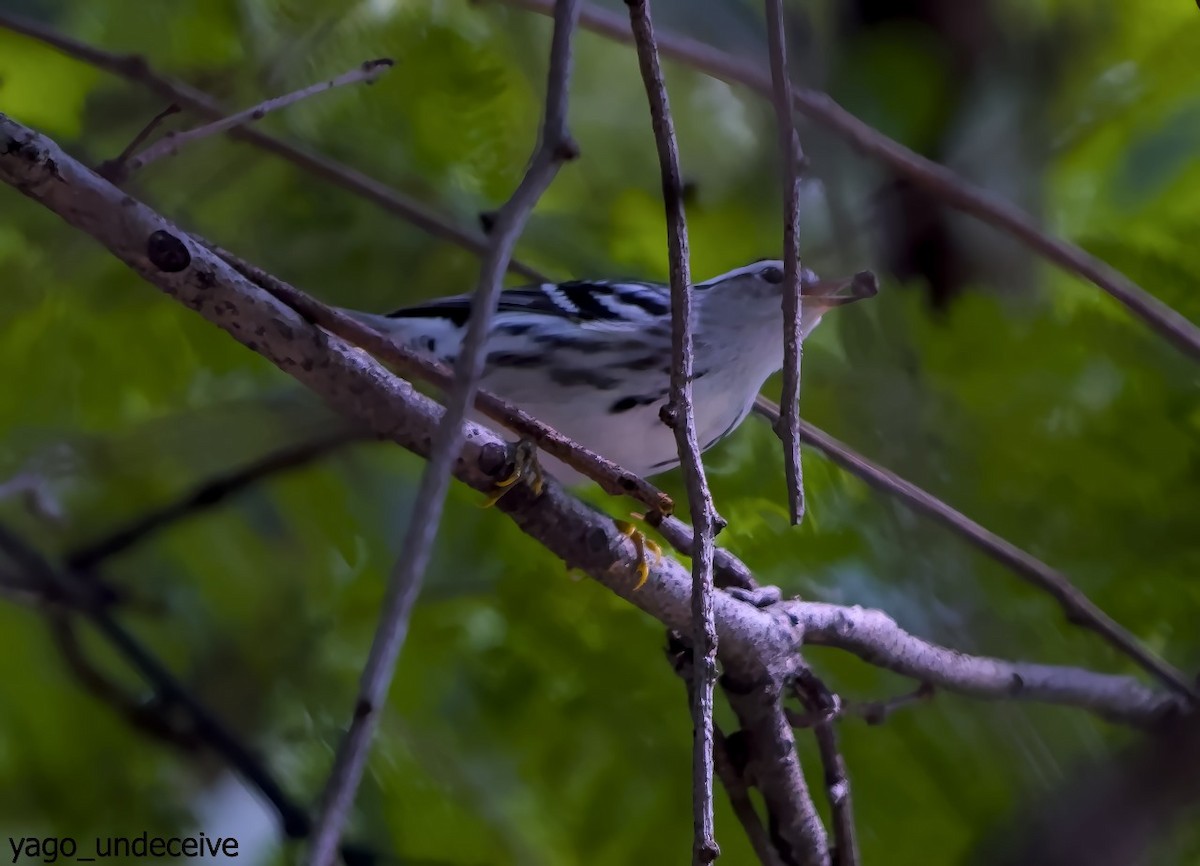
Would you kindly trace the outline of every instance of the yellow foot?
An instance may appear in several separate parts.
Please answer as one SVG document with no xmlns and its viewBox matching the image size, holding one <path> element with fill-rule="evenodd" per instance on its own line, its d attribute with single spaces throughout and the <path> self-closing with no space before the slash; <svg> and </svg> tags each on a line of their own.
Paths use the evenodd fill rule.
<svg viewBox="0 0 1200 866">
<path fill-rule="evenodd" d="M 486 508 L 492 507 L 503 495 L 511 490 L 520 480 L 525 480 L 536 496 L 540 496 L 544 487 L 544 477 L 536 455 L 536 446 L 531 440 L 521 440 L 511 446 L 511 461 L 514 469 L 509 476 L 496 482 L 495 488 L 480 506 Z"/>
<path fill-rule="evenodd" d="M 637 559 L 635 570 L 638 580 L 634 588 L 635 591 L 639 590 L 647 581 L 649 573 L 649 566 L 646 559 L 646 551 L 649 550 L 654 557 L 656 564 L 662 555 L 662 549 L 657 543 L 647 537 L 632 523 L 622 520 L 615 520 L 618 529 L 621 534 L 631 539 L 637 552 Z M 639 519 L 641 515 L 631 515 Z"/>
</svg>

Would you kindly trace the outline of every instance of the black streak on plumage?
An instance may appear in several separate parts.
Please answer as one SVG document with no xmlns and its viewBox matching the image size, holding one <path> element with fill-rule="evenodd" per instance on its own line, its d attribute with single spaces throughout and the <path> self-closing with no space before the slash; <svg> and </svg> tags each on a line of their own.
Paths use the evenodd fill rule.
<svg viewBox="0 0 1200 866">
<path fill-rule="evenodd" d="M 609 287 L 601 284 L 579 281 L 572 281 L 559 284 L 557 289 L 563 297 L 578 309 L 577 318 L 582 321 L 609 320 L 620 319 L 620 316 L 599 300 L 600 296 L 612 296 L 613 290 Z"/>
<path fill-rule="evenodd" d="M 650 315 L 659 316 L 666 316 L 670 310 L 668 305 L 644 292 L 638 292 L 627 290 L 617 290 L 617 298 L 624 303 L 641 308 Z"/>
<path fill-rule="evenodd" d="M 401 309 L 388 314 L 386 318 L 440 318 L 449 321 L 457 327 L 465 327 L 470 315 L 470 301 L 453 301 L 437 302 Z"/>
<path fill-rule="evenodd" d="M 611 405 L 609 409 L 609 414 L 619 414 L 630 410 L 639 406 L 652 404 L 664 398 L 664 394 L 646 395 L 628 396 L 620 398 Z"/>
</svg>

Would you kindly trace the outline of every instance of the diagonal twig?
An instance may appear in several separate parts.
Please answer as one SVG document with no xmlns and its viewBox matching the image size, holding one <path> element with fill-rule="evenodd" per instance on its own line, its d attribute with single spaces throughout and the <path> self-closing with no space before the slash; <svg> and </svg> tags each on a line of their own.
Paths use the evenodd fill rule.
<svg viewBox="0 0 1200 866">
<path fill-rule="evenodd" d="M 742 590 L 755 591 L 760 589 L 749 569 L 742 561 L 724 548 L 718 547 L 714 549 L 714 581 L 722 588 L 734 587 Z M 694 556 L 694 532 L 683 521 L 673 517 L 666 517 L 659 512 L 651 512 L 645 516 L 646 522 L 657 530 L 675 550 L 689 557 Z"/>
<path fill-rule="evenodd" d="M 745 739 L 743 731 L 730 738 L 726 737 L 717 724 L 713 724 L 713 758 L 714 770 L 726 792 L 733 810 L 762 866 L 784 866 L 750 796 L 746 773 L 747 756 L 736 745 Z M 693 655 L 680 633 L 668 630 L 666 652 L 668 661 L 685 686 L 689 705 L 695 705 L 695 683 Z"/>
<path fill-rule="evenodd" d="M 100 164 L 97 168 L 98 173 L 114 182 L 124 174 L 126 163 L 143 143 L 167 118 L 181 111 L 179 105 L 172 103 L 155 115 L 133 138 L 116 158 Z"/>
<path fill-rule="evenodd" d="M 217 505 L 246 488 L 276 474 L 309 464 L 350 443 L 372 440 L 377 438 L 362 431 L 345 430 L 279 449 L 230 472 L 210 478 L 167 504 L 146 512 L 127 524 L 109 532 L 94 541 L 78 546 L 66 555 L 66 562 L 73 570 L 87 572 L 106 560 L 135 546 L 153 533 L 202 511 Z"/>
<path fill-rule="evenodd" d="M 1112 646 L 1177 693 L 1200 701 L 1200 692 L 1188 677 L 1140 643 L 1136 637 L 1109 616 L 1071 583 L 1068 577 L 970 519 L 947 504 L 892 472 L 860 455 L 833 437 L 806 422 L 802 422 L 801 431 L 804 440 L 819 449 L 831 460 L 851 472 L 874 488 L 903 501 L 912 509 L 951 529 L 981 551 L 1005 565 L 1016 574 L 1053 597 L 1071 622 L 1094 631 Z M 769 399 L 760 396 L 756 402 L 756 411 L 773 421 L 779 410 Z"/>
<path fill-rule="evenodd" d="M 384 210 L 401 218 L 430 235 L 482 255 L 488 248 L 488 241 L 478 234 L 469 232 L 453 224 L 421 203 L 350 167 L 250 127 L 243 126 L 228 130 L 229 137 L 245 142 L 285 160 L 312 175 L 372 202 Z M 156 72 L 142 56 L 108 52 L 67 36 L 34 20 L 8 12 L 0 12 L 0 27 L 38 41 L 60 52 L 130 81 L 141 84 L 163 98 L 203 117 L 219 120 L 229 113 L 214 97 L 183 82 Z M 539 282 L 547 280 L 539 271 L 513 258 L 509 265 L 510 271 Z"/>
<path fill-rule="evenodd" d="M 746 682 L 727 672 L 721 679 L 723 689 L 743 731 L 747 732 L 747 774 L 750 781 L 761 793 L 769 818 L 768 824 L 772 844 L 786 863 L 801 866 L 830 866 L 827 835 L 806 782 L 797 753 L 794 736 L 782 703 L 784 684 L 792 671 L 769 670 L 765 680 Z"/>
<path fill-rule="evenodd" d="M 83 648 L 73 615 L 62 609 L 47 610 L 47 624 L 59 654 L 78 682 L 86 691 L 112 708 L 132 727 L 156 739 L 186 751 L 192 751 L 205 743 L 191 718 L 169 711 L 173 708 L 162 701 L 158 694 L 148 701 L 145 695 L 133 692 L 106 675 L 88 656 Z"/>
<path fill-rule="evenodd" d="M 794 110 L 835 132 L 859 151 L 882 162 L 946 204 L 1011 235 L 1055 265 L 1090 282 L 1114 298 L 1171 345 L 1194 360 L 1200 360 L 1200 328 L 1113 267 L 1074 244 L 1048 233 L 1021 209 L 993 193 L 972 184 L 949 169 L 918 154 L 851 114 L 824 92 L 800 88 L 793 93 Z M 768 97 L 772 91 L 771 74 L 758 63 L 747 62 L 697 40 L 671 33 L 661 33 L 658 40 L 661 53 L 725 82 L 741 84 Z M 629 24 L 618 14 L 590 5 L 581 14 L 581 26 L 616 41 L 631 42 Z M 545 14 L 549 10 L 550 0 L 500 0 L 505 3 Z"/>
<path fill-rule="evenodd" d="M 744 767 L 740 767 L 731 755 L 730 738 L 726 737 L 718 724 L 714 726 L 714 766 L 730 801 L 731 806 L 762 866 L 784 866 L 758 813 L 744 777 Z"/>
<path fill-rule="evenodd" d="M 802 320 L 800 252 L 800 171 L 805 159 L 792 115 L 792 88 L 789 71 L 782 0 L 766 0 L 766 14 L 772 87 L 772 102 L 775 111 L 784 188 L 783 207 L 783 241 L 784 281 L 783 285 L 784 343 L 785 352 L 780 403 L 781 413 L 773 428 L 784 445 L 785 475 L 788 493 L 790 519 L 794 526 L 802 521 L 805 509 L 804 489 L 800 449 L 799 416 L 802 354 Z"/>
<path fill-rule="evenodd" d="M 473 403 L 484 363 L 486 341 L 509 259 L 527 218 L 564 161 L 579 155 L 566 127 L 571 61 L 571 41 L 579 9 L 579 0 L 558 0 L 555 10 L 544 119 L 540 140 L 528 170 L 510 200 L 501 208 L 483 262 L 466 335 L 455 366 L 455 377 L 416 496 L 412 517 L 392 572 L 378 628 L 368 657 L 350 727 L 340 747 L 324 792 L 308 862 L 314 866 L 331 866 L 337 855 L 337 843 L 351 808 L 367 760 L 371 739 L 407 633 L 408 624 L 432 551 L 453 468 L 463 441 L 465 412 Z"/>
<path fill-rule="evenodd" d="M 893 697 L 868 701 L 850 701 L 839 698 L 835 714 L 838 720 L 850 717 L 860 718 L 868 725 L 875 726 L 883 724 L 891 715 L 899 710 L 913 705 L 931 700 L 936 691 L 931 684 L 922 682 L 917 688 Z M 789 721 L 795 728 L 805 728 L 812 727 L 824 717 L 820 714 L 809 712 L 793 714 L 789 712 Z"/>
<path fill-rule="evenodd" d="M 261 119 L 268 113 L 288 107 L 298 102 L 329 90 L 357 83 L 371 84 L 394 65 L 391 59 L 383 58 L 363 62 L 355 68 L 332 79 L 314 84 L 293 92 L 266 100 L 249 108 L 184 132 L 170 133 L 138 154 L 123 161 L 119 159 L 108 166 L 114 181 L 125 178 L 159 159 L 177 154 L 181 148 L 192 142 L 223 133 Z"/>
<path fill-rule="evenodd" d="M 705 476 L 698 440 L 692 396 L 694 338 L 692 331 L 692 304 L 689 250 L 679 154 L 667 92 L 657 52 L 649 0 L 627 0 L 642 79 L 647 93 L 661 172 L 670 265 L 672 331 L 671 398 L 662 418 L 674 431 L 689 502 L 693 528 L 692 593 L 692 631 L 693 675 L 690 693 L 693 728 L 692 790 L 693 794 L 693 865 L 698 866 L 716 861 L 721 853 L 715 837 L 713 800 L 713 704 L 716 679 L 717 636 L 714 622 L 713 583 L 715 511 Z"/>
<path fill-rule="evenodd" d="M 839 746 L 836 722 L 842 703 L 810 669 L 805 667 L 800 670 L 793 681 L 793 688 L 796 695 L 815 718 L 813 728 L 824 773 L 825 785 L 830 808 L 833 843 L 831 854 L 832 866 L 860 866 L 861 862 L 856 835 L 850 782 L 845 761 Z"/>
</svg>

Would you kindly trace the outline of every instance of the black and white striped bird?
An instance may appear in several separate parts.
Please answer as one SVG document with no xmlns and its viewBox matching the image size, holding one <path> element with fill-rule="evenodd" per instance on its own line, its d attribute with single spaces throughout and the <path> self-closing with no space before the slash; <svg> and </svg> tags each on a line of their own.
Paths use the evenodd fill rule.
<svg viewBox="0 0 1200 866">
<path fill-rule="evenodd" d="M 623 281 L 574 281 L 503 290 L 486 344 L 486 361 L 481 387 L 530 413 L 570 438 L 640 476 L 651 476 L 679 465 L 675 436 L 659 417 L 669 397 L 671 361 L 670 289 L 661 283 Z M 694 380 L 693 399 L 698 440 L 705 451 L 733 431 L 746 418 L 765 379 L 782 368 L 784 353 L 782 307 L 783 262 L 767 259 L 693 285 Z M 436 300 L 382 315 L 353 312 L 354 316 L 417 352 L 451 365 L 460 350 L 470 313 L 471 295 Z M 827 310 L 875 294 L 874 282 L 864 274 L 849 280 L 821 280 L 805 269 L 802 279 L 802 328 L 807 337 Z M 542 466 L 568 485 L 582 479 L 575 471 L 543 455 Z"/>
</svg>

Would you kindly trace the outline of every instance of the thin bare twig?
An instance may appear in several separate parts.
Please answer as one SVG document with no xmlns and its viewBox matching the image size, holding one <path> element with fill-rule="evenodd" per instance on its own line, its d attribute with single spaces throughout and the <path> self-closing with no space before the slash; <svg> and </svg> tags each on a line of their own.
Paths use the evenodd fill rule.
<svg viewBox="0 0 1200 866">
<path fill-rule="evenodd" d="M 714 582 L 721 588 L 735 587 L 744 590 L 759 590 L 758 585 L 748 567 L 739 559 L 727 550 L 719 547 L 714 549 Z M 689 557 L 694 555 L 694 531 L 677 518 L 665 516 L 658 512 L 651 512 L 645 516 L 646 522 L 657 530 L 675 550 Z"/>
<path fill-rule="evenodd" d="M 792 115 L 792 86 L 789 72 L 782 0 L 766 0 L 766 17 L 772 86 L 772 101 L 775 111 L 784 189 L 783 204 L 783 255 L 784 267 L 783 300 L 785 353 L 780 404 L 781 413 L 773 428 L 784 446 L 785 472 L 791 522 L 795 525 L 802 521 L 805 507 L 801 454 L 799 403 L 801 386 L 802 340 L 801 272 L 800 263 L 800 172 L 805 159 Z"/>
<path fill-rule="evenodd" d="M 858 847 L 854 818 L 851 788 L 846 763 L 839 746 L 836 724 L 831 721 L 822 721 L 815 726 L 815 735 L 824 772 L 824 779 L 827 795 L 830 805 L 833 842 L 831 853 L 832 866 L 859 866 L 861 859 Z"/>
<path fill-rule="evenodd" d="M 838 440 L 806 422 L 802 422 L 801 433 L 805 441 L 822 451 L 830 460 L 851 472 L 872 487 L 904 502 L 910 507 L 952 530 L 978 549 L 1005 565 L 1016 574 L 1053 597 L 1071 622 L 1094 631 L 1111 645 L 1177 693 L 1198 701 L 1200 693 L 1188 677 L 1142 645 L 1137 638 L 1110 617 L 1070 582 L 1068 577 L 985 528 L 925 491 L 857 453 Z M 760 396 L 756 402 L 755 410 L 773 422 L 780 410 L 769 399 Z"/>
<path fill-rule="evenodd" d="M 579 155 L 566 126 L 572 54 L 572 37 L 579 11 L 579 0 L 557 0 L 548 74 L 545 115 L 539 143 L 527 172 L 510 200 L 501 208 L 483 261 L 466 336 L 455 366 L 455 377 L 416 496 L 413 512 L 397 561 L 392 571 L 380 620 L 364 672 L 350 727 L 339 750 L 325 789 L 308 862 L 314 866 L 332 866 L 337 853 L 337 843 L 349 814 L 367 761 L 371 739 L 407 633 L 408 624 L 433 548 L 454 464 L 463 443 L 465 411 L 473 404 L 485 359 L 485 344 L 502 285 L 502 277 L 527 218 L 564 161 Z"/>
<path fill-rule="evenodd" d="M 102 537 L 78 547 L 67 554 L 66 562 L 74 571 L 88 572 L 102 562 L 133 547 L 155 532 L 217 505 L 244 489 L 269 477 L 313 462 L 348 444 L 375 439 L 373 435 L 358 430 L 345 430 L 276 450 L 231 472 L 210 478 L 167 504 L 144 513 L 129 523 L 107 533 Z"/>
<path fill-rule="evenodd" d="M 871 726 L 881 725 L 896 711 L 931 699 L 935 693 L 934 687 L 928 683 L 921 683 L 917 688 L 894 697 L 870 701 L 854 701 L 839 699 L 836 714 L 837 719 L 856 717 L 861 719 Z M 805 728 L 812 727 L 825 716 L 809 712 L 788 712 L 789 723 L 795 728 Z"/>
<path fill-rule="evenodd" d="M 229 137 L 245 142 L 285 160 L 312 175 L 370 201 L 430 235 L 482 255 L 488 250 L 488 241 L 478 234 L 469 232 L 453 224 L 421 203 L 350 167 L 249 127 L 241 126 L 228 131 Z M 155 72 L 143 57 L 108 52 L 62 34 L 31 19 L 0 11 L 0 27 L 36 40 L 62 53 L 132 82 L 141 84 L 161 97 L 201 116 L 216 120 L 226 117 L 229 112 L 213 97 L 183 82 Z M 514 259 L 508 264 L 511 271 L 538 282 L 546 281 L 546 277 L 530 266 Z"/>
<path fill-rule="evenodd" d="M 882 725 L 896 711 L 916 704 L 930 701 L 937 691 L 930 683 L 921 683 L 916 689 L 893 697 L 863 702 L 851 702 L 842 712 L 860 717 L 870 726 Z"/>
<path fill-rule="evenodd" d="M 672 327 L 671 397 L 662 419 L 674 432 L 689 502 L 693 528 L 692 603 L 693 698 L 691 708 L 693 727 L 693 865 L 713 863 L 720 855 L 714 828 L 713 785 L 713 706 L 716 671 L 717 638 L 713 605 L 713 575 L 715 511 L 704 473 L 692 399 L 693 359 L 692 309 L 690 261 L 679 154 L 666 88 L 656 47 L 649 0 L 627 0 L 641 74 L 648 97 L 661 174 L 670 264 Z"/>
<path fill-rule="evenodd" d="M 746 735 L 748 780 L 761 792 L 769 817 L 768 824 L 772 844 L 786 863 L 802 866 L 830 866 L 826 832 L 809 790 L 798 758 L 794 735 L 783 708 L 782 695 L 785 682 L 794 670 L 768 670 L 765 681 L 744 682 L 727 672 L 722 678 L 722 687 Z M 790 668 L 804 664 L 797 659 Z"/>
<path fill-rule="evenodd" d="M 357 67 L 332 79 L 314 84 L 288 94 L 266 100 L 249 108 L 184 132 L 169 133 L 157 142 L 113 169 L 124 168 L 116 173 L 125 177 L 164 157 L 176 155 L 182 147 L 192 142 L 223 133 L 261 119 L 268 113 L 288 107 L 300 101 L 335 88 L 360 83 L 371 84 L 393 66 L 393 61 L 387 57 L 363 62 Z"/>
<path fill-rule="evenodd" d="M 778 854 L 749 794 L 749 786 L 745 777 L 746 755 L 735 755 L 736 745 L 733 749 L 719 726 L 713 723 L 713 762 L 716 775 L 722 782 L 733 810 L 763 866 L 783 866 Z M 679 632 L 668 630 L 666 656 L 674 671 L 684 682 L 690 707 L 696 703 L 693 653 Z M 734 745 L 740 738 L 734 737 Z"/>
<path fill-rule="evenodd" d="M 114 709 L 130 726 L 156 739 L 181 749 L 190 751 L 206 744 L 194 727 L 190 717 L 171 712 L 172 707 L 161 703 L 157 696 L 148 701 L 145 694 L 137 694 L 115 681 L 98 668 L 86 654 L 81 644 L 74 616 L 66 610 L 47 610 L 47 622 L 55 644 L 63 660 L 73 673 L 78 683 L 89 693 Z"/>
<path fill-rule="evenodd" d="M 810 669 L 803 667 L 792 682 L 796 695 L 816 718 L 813 727 L 824 772 L 824 780 L 830 808 L 833 842 L 831 853 L 832 866 L 860 866 L 861 861 L 857 842 L 850 783 L 846 764 L 838 743 L 836 720 L 840 711 L 840 698 L 829 690 Z"/>
<path fill-rule="evenodd" d="M 719 725 L 714 725 L 714 768 L 729 798 L 731 806 L 762 866 L 784 866 L 759 815 L 746 783 L 744 762 L 737 762 L 731 754 L 730 739 L 725 736 Z"/>
<path fill-rule="evenodd" d="M 176 103 L 172 103 L 157 114 L 140 130 L 115 159 L 106 161 L 97 166 L 97 172 L 103 176 L 115 182 L 126 175 L 126 163 L 149 136 L 169 117 L 180 112 L 181 108 Z"/>
<path fill-rule="evenodd" d="M 1011 235 L 1059 267 L 1090 282 L 1110 295 L 1170 344 L 1194 360 L 1200 360 L 1200 328 L 1103 261 L 1074 244 L 1045 232 L 1027 213 L 993 193 L 966 181 L 949 169 L 918 154 L 852 115 L 824 92 L 800 88 L 793 93 L 793 106 L 798 112 L 830 129 L 863 153 L 874 158 L 947 204 Z M 662 54 L 729 83 L 741 84 L 769 97 L 772 91 L 771 74 L 758 64 L 743 61 L 702 42 L 665 32 L 657 39 Z M 629 26 L 622 16 L 590 5 L 581 13 L 581 26 L 617 41 L 632 42 Z M 546 14 L 550 0 L 500 0 L 508 4 Z"/>
</svg>

